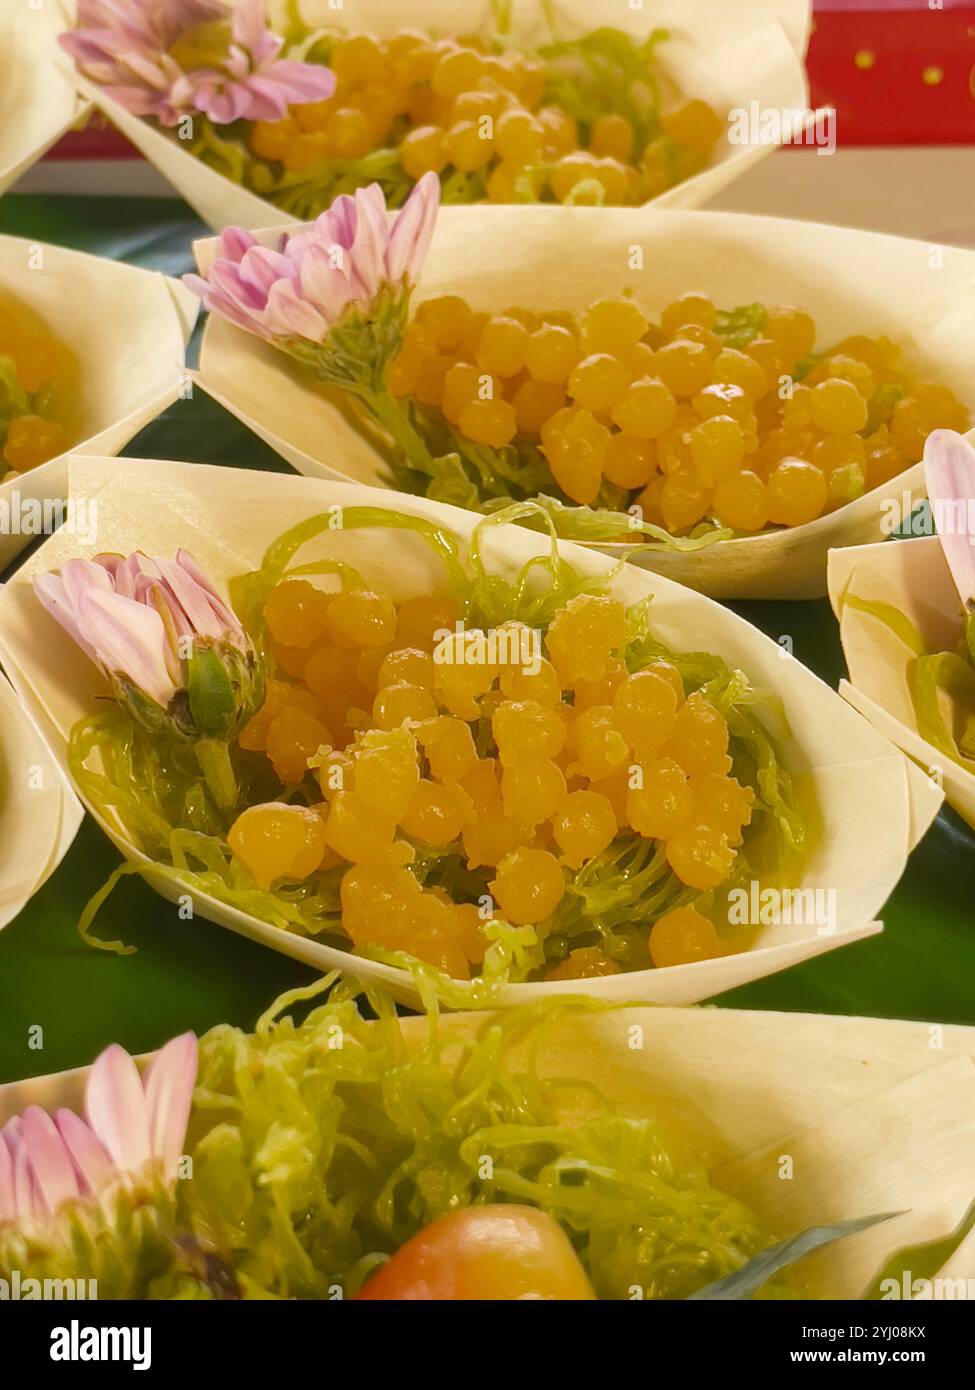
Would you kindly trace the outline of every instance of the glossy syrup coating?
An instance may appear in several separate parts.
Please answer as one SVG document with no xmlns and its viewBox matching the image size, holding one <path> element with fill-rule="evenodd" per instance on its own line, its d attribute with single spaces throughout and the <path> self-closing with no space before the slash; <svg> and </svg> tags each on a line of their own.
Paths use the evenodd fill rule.
<svg viewBox="0 0 975 1390">
<path fill-rule="evenodd" d="M 546 62 L 530 53 L 497 47 L 479 36 L 437 37 L 404 29 L 387 38 L 357 32 L 337 40 L 327 59 L 336 77 L 334 94 L 326 100 L 295 105 L 283 120 L 250 122 L 245 135 L 250 152 L 290 175 L 304 174 L 309 180 L 331 160 L 355 161 L 387 151 L 412 181 L 431 171 L 456 185 L 467 176 L 472 181 L 463 201 L 640 204 L 707 167 L 726 125 L 706 101 L 688 100 L 648 124 L 609 109 L 584 125 L 558 103 L 558 86 L 550 94 Z M 611 95 L 612 103 L 629 101 L 624 81 Z M 638 105 L 641 82 L 631 79 Z"/>
<path fill-rule="evenodd" d="M 9 473 L 25 473 L 65 452 L 76 439 L 78 406 L 78 364 L 73 355 L 44 320 L 31 306 L 0 290 L 0 481 Z"/>
<path fill-rule="evenodd" d="M 906 355 L 885 337 L 852 336 L 818 353 L 816 322 L 801 308 L 750 306 L 751 323 L 743 328 L 702 293 L 690 292 L 664 305 L 656 322 L 626 293 L 597 298 L 580 315 L 509 308 L 500 314 L 476 311 L 455 294 L 421 302 L 389 374 L 390 390 L 441 411 L 463 440 L 541 458 L 564 497 L 574 504 L 636 509 L 641 519 L 679 536 L 713 523 L 742 535 L 808 523 L 889 481 L 921 458 L 927 435 L 936 428 L 968 429 L 969 413 L 947 386 L 921 380 Z"/>
<path fill-rule="evenodd" d="M 683 889 L 707 895 L 730 879 L 754 806 L 754 793 L 731 776 L 728 723 L 701 691 L 687 693 L 677 666 L 660 659 L 630 673 L 622 657 L 631 633 L 624 604 L 609 595 L 578 595 L 559 610 L 541 638 L 522 623 L 505 623 L 494 646 L 455 628 L 456 610 L 437 598 L 412 599 L 397 605 L 384 594 L 351 586 L 335 591 L 305 579 L 286 579 L 273 588 L 263 607 L 271 660 L 287 665 L 271 672 L 264 704 L 240 734 L 241 752 L 267 760 L 283 791 L 278 800 L 252 806 L 237 818 L 228 837 L 233 856 L 263 891 L 334 874 L 344 931 L 357 948 L 405 952 L 461 979 L 479 967 L 489 946 L 491 916 L 548 934 L 572 899 L 572 877 L 598 861 L 621 836 L 652 841 Z M 688 918 L 682 907 L 672 926 L 651 935 L 650 962 L 659 966 L 717 953 L 717 935 L 704 913 Z M 569 946 L 544 977 L 564 980 L 613 973 L 622 967 L 598 945 Z M 428 871 L 443 861 L 457 865 L 450 882 L 465 885 L 455 898 Z"/>
</svg>

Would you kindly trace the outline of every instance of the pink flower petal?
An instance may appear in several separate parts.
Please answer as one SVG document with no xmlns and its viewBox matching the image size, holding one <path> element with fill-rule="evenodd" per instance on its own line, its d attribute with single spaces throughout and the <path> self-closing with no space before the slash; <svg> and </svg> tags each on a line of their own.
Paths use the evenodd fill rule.
<svg viewBox="0 0 975 1390">
<path fill-rule="evenodd" d="M 356 234 L 351 250 L 352 264 L 369 300 L 374 298 L 385 273 L 385 261 L 389 235 L 385 199 L 378 185 L 373 185 L 368 188 L 358 190 L 355 195 L 357 218 Z"/>
<path fill-rule="evenodd" d="M 260 320 L 248 311 L 243 309 L 227 296 L 216 290 L 205 280 L 195 274 L 187 274 L 182 277 L 185 285 L 203 301 L 204 306 L 209 312 L 218 314 L 245 331 L 266 340 L 270 339 L 271 335 L 269 331 Z"/>
<path fill-rule="evenodd" d="M 246 49 L 237 43 L 231 43 L 226 57 L 222 60 L 220 69 L 207 71 L 204 75 L 208 81 L 219 81 L 228 77 L 235 83 L 243 83 L 253 75 L 258 65 L 253 62 Z"/>
<path fill-rule="evenodd" d="M 26 1149 L 35 1181 L 48 1211 L 53 1215 L 64 1202 L 80 1195 L 80 1189 L 72 1160 L 63 1140 L 50 1116 L 41 1107 L 31 1106 L 23 1113 L 21 1125 L 21 1138 Z"/>
<path fill-rule="evenodd" d="M 28 1226 L 35 1220 L 43 1218 L 46 1214 L 40 1197 L 29 1161 L 28 1152 L 21 1133 L 21 1117 L 15 1115 L 0 1132 L 0 1143 L 5 1143 L 12 1161 L 12 1181 L 15 1218 L 21 1226 Z"/>
<path fill-rule="evenodd" d="M 45 1214 L 44 1210 L 29 1161 L 27 1148 L 17 1133 L 12 1144 L 9 1125 L 7 1133 L 13 1159 L 14 1171 L 14 1193 L 18 1216 L 21 1222 L 29 1221 Z"/>
<path fill-rule="evenodd" d="M 356 190 L 355 199 L 357 215 L 361 217 L 364 209 L 375 219 L 382 217 L 384 221 L 383 226 L 387 225 L 385 221 L 387 210 L 385 197 L 380 183 L 373 183 L 365 187 Z"/>
<path fill-rule="evenodd" d="M 323 212 L 316 221 L 316 229 L 321 231 L 323 239 L 329 244 L 334 242 L 348 249 L 353 245 L 357 223 L 357 214 L 354 198 L 347 194 L 340 194 L 333 202 L 329 209 Z"/>
<path fill-rule="evenodd" d="M 440 185 L 438 176 L 428 171 L 417 183 L 396 218 L 390 237 L 386 257 L 386 271 L 389 282 L 396 284 L 405 278 L 416 284 L 432 237 L 439 205 Z"/>
<path fill-rule="evenodd" d="M 79 614 L 82 630 L 87 633 L 101 665 L 110 673 L 125 677 L 163 708 L 167 707 L 176 690 L 167 668 L 165 628 L 159 615 L 155 610 L 118 594 L 90 592 L 83 596 Z"/>
<path fill-rule="evenodd" d="M 160 35 L 160 43 L 168 48 L 176 38 L 188 29 L 209 20 L 225 18 L 227 13 L 227 0 L 163 0 L 163 4 L 154 3 L 149 6 L 148 18 Z M 147 8 L 145 0 L 101 0 L 114 6 L 121 2 L 128 9 L 132 10 L 145 21 Z"/>
<path fill-rule="evenodd" d="M 125 56 L 124 63 L 129 70 L 130 74 L 152 91 L 159 93 L 165 93 L 169 91 L 171 86 L 169 75 L 164 67 L 154 58 L 145 57 L 138 53 L 130 53 Z"/>
<path fill-rule="evenodd" d="M 124 562 L 125 557 L 120 552 L 106 552 L 98 554 L 94 558 L 93 563 L 100 565 L 114 579 L 119 566 Z"/>
<path fill-rule="evenodd" d="M 204 85 L 197 85 L 193 97 L 193 104 L 216 124 L 229 124 L 246 116 L 249 119 L 257 118 L 253 113 L 250 93 L 246 87 L 240 84 L 224 84 L 211 88 Z M 272 115 L 272 119 L 279 118 L 284 114 L 284 102 L 281 109 Z"/>
<path fill-rule="evenodd" d="M 304 300 L 293 281 L 277 281 L 269 293 L 265 321 L 271 332 L 277 336 L 305 338 L 317 344 L 324 338 L 328 325 L 322 315 L 315 307 Z"/>
<path fill-rule="evenodd" d="M 64 588 L 65 595 L 85 644 L 94 646 L 90 634 L 86 629 L 82 612 L 82 602 L 85 595 L 90 592 L 112 593 L 114 588 L 113 578 L 103 565 L 90 561 L 78 559 L 66 561 L 61 570 L 60 578 Z"/>
<path fill-rule="evenodd" d="M 136 597 L 137 601 L 155 611 L 161 619 L 165 634 L 164 658 L 168 675 L 175 690 L 183 685 L 184 670 L 181 640 L 193 638 L 194 630 L 192 624 L 164 580 L 155 580 L 143 575 L 139 579 Z"/>
<path fill-rule="evenodd" d="M 328 327 L 332 326 L 355 296 L 355 291 L 343 271 L 336 263 L 337 256 L 347 259 L 349 252 L 337 245 L 334 251 L 324 245 L 311 244 L 302 259 L 300 276 L 301 292 L 304 299 L 314 305 Z"/>
<path fill-rule="evenodd" d="M 115 60 L 136 50 L 137 46 L 131 38 L 106 30 L 93 29 L 88 31 L 68 32 L 58 36 L 59 45 L 74 59 L 76 63 L 94 77 L 99 70 L 111 73 L 115 71 L 116 65 Z"/>
<path fill-rule="evenodd" d="M 288 99 L 285 87 L 274 82 L 268 77 L 257 74 L 249 74 L 239 84 L 239 89 L 245 94 L 247 103 L 246 110 L 247 119 L 275 122 L 284 119 L 288 113 Z"/>
<path fill-rule="evenodd" d="M 199 110 L 219 124 L 240 118 L 272 119 L 285 115 L 288 103 L 322 99 L 332 93 L 335 78 L 326 66 L 278 59 L 285 41 L 268 26 L 265 0 L 239 0 L 233 6 L 208 0 L 80 0 L 76 31 L 60 37 L 63 48 L 71 54 L 79 68 L 130 111 L 139 115 L 153 115 L 164 125 L 174 125 L 183 113 Z M 225 57 L 214 66 L 184 71 L 169 52 L 176 40 L 202 22 L 231 17 L 232 41 Z"/>
<path fill-rule="evenodd" d="M 174 561 L 159 560 L 159 564 L 166 585 L 188 620 L 189 630 L 200 635 L 218 638 L 224 636 L 224 627 L 213 607 L 208 593 L 202 588 Z"/>
<path fill-rule="evenodd" d="M 226 631 L 242 636 L 243 628 L 234 611 L 223 601 L 212 582 L 204 572 L 190 552 L 183 548 L 176 551 L 175 562 L 196 585 L 205 592 L 211 605 L 223 627 Z"/>
<path fill-rule="evenodd" d="M 2 1133 L 0 1133 L 0 1226 L 3 1222 L 14 1220 L 17 1215 L 17 1207 L 14 1188 L 14 1168 L 12 1154 Z"/>
<path fill-rule="evenodd" d="M 126 84 L 100 83 L 106 96 L 115 101 L 131 114 L 138 116 L 156 116 L 163 125 L 170 126 L 177 124 L 180 115 L 160 99 L 158 94 L 148 88 L 143 89 Z"/>
<path fill-rule="evenodd" d="M 278 251 L 287 257 L 296 271 L 300 266 L 302 258 L 313 239 L 311 233 L 307 230 L 291 234 L 283 233 L 279 236 Z"/>
<path fill-rule="evenodd" d="M 145 1080 L 145 1092 L 149 1115 L 150 1141 L 154 1156 L 162 1161 L 163 1175 L 168 1182 L 175 1179 L 184 1143 L 197 1071 L 198 1057 L 197 1041 L 193 1033 L 186 1033 L 168 1042 L 151 1064 Z"/>
<path fill-rule="evenodd" d="M 335 76 L 331 69 L 320 64 L 311 64 L 282 59 L 263 71 L 262 76 L 273 81 L 284 94 L 289 104 L 303 104 L 325 100 L 333 95 L 335 88 Z"/>
<path fill-rule="evenodd" d="M 963 605 L 967 608 L 975 601 L 975 538 L 970 527 L 970 520 L 975 514 L 975 450 L 959 433 L 940 428 L 928 436 L 924 452 L 924 473 L 927 492 L 932 506 L 944 556 Z"/>
<path fill-rule="evenodd" d="M 54 1119 L 59 1133 L 69 1153 L 77 1171 L 82 1191 L 96 1194 L 111 1182 L 115 1169 L 104 1147 L 82 1118 L 69 1109 L 63 1108 L 56 1112 Z"/>
<path fill-rule="evenodd" d="M 261 66 L 274 58 L 283 46 L 283 40 L 269 31 L 267 24 L 265 0 L 239 0 L 234 9 L 232 27 L 234 40 L 251 54 L 255 67 Z"/>
<path fill-rule="evenodd" d="M 241 272 L 240 264 L 219 260 L 212 266 L 209 277 L 210 289 L 228 297 L 244 311 L 252 314 L 257 321 L 261 321 L 267 302 L 268 292 L 258 288 L 253 279 L 245 280 Z"/>
<path fill-rule="evenodd" d="M 112 572 L 115 591 L 123 597 L 136 598 L 139 578 L 147 573 L 156 574 L 157 572 L 139 551 L 119 558 Z"/>
<path fill-rule="evenodd" d="M 58 575 L 49 573 L 35 576 L 33 580 L 33 590 L 40 603 L 85 653 L 92 662 L 98 664 L 98 658 L 94 649 L 83 634 L 79 625 L 76 611 L 67 596 L 63 582 Z"/>
<path fill-rule="evenodd" d="M 242 283 L 252 288 L 265 302 L 272 286 L 280 279 L 294 279 L 295 267 L 287 257 L 272 249 L 256 246 L 247 252 L 240 262 L 239 274 Z"/>
<path fill-rule="evenodd" d="M 247 230 L 236 227 L 225 228 L 219 239 L 219 257 L 239 263 L 248 250 L 258 245 L 256 238 Z"/>
<path fill-rule="evenodd" d="M 112 1161 L 122 1172 L 134 1174 L 142 1170 L 151 1157 L 151 1148 L 148 1114 L 142 1083 L 134 1062 L 127 1052 L 116 1043 L 104 1050 L 93 1064 L 86 1090 L 85 1110 L 90 1128 L 103 1145 Z"/>
<path fill-rule="evenodd" d="M 91 590 L 113 591 L 113 576 L 102 563 L 78 559 L 66 562 L 59 575 L 47 574 L 35 577 L 34 591 L 40 602 L 96 664 L 98 658 L 81 616 L 80 606 L 82 595 Z"/>
</svg>

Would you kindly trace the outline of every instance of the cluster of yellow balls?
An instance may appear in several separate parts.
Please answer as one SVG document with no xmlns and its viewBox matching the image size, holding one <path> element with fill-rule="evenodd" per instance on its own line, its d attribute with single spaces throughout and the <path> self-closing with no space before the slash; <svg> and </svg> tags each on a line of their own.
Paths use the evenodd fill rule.
<svg viewBox="0 0 975 1390">
<path fill-rule="evenodd" d="M 707 102 L 694 99 L 661 116 L 653 138 L 644 140 L 633 122 L 617 112 L 605 111 L 584 132 L 570 112 L 545 101 L 546 67 L 543 61 L 513 49 L 495 53 L 490 43 L 477 37 L 436 39 L 409 29 L 384 40 L 358 33 L 337 41 L 329 60 L 336 77 L 336 92 L 325 101 L 295 106 L 286 120 L 252 123 L 249 134 L 249 149 L 261 158 L 281 163 L 288 173 L 304 171 L 324 160 L 355 160 L 388 146 L 397 148 L 402 169 L 413 181 L 430 171 L 447 178 L 452 172 L 481 176 L 474 193 L 492 202 L 543 201 L 638 205 L 705 168 L 724 124 Z"/>
<path fill-rule="evenodd" d="M 625 506 L 638 506 L 645 521 L 683 535 L 708 519 L 743 534 L 809 522 L 898 475 L 921 457 L 926 437 L 934 428 L 968 429 L 969 415 L 948 387 L 920 380 L 894 343 L 885 338 L 851 337 L 816 355 L 816 322 L 801 308 L 752 306 L 756 334 L 730 347 L 722 316 L 707 296 L 689 292 L 665 306 L 656 323 L 627 295 L 608 296 L 592 303 L 579 318 L 562 311 L 539 313 L 514 307 L 496 315 L 475 311 L 459 295 L 442 296 L 420 304 L 388 376 L 392 393 L 438 410 L 464 439 L 496 449 L 522 444 L 538 446 L 560 491 L 575 504 L 598 504 L 607 484 L 624 493 Z"/>
</svg>

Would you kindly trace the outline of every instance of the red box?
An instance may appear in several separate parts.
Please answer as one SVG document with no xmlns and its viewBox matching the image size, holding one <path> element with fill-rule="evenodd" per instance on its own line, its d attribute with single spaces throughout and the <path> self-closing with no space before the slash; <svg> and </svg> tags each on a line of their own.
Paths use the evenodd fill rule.
<svg viewBox="0 0 975 1390">
<path fill-rule="evenodd" d="M 45 157 L 55 160 L 99 160 L 138 159 L 142 157 L 135 148 L 108 120 L 99 110 L 94 110 L 82 128 L 68 131 Z"/>
<path fill-rule="evenodd" d="M 837 111 L 837 138 L 840 145 L 975 144 L 975 0 L 815 0 L 815 22 L 807 61 L 814 105 L 833 105 Z"/>
</svg>

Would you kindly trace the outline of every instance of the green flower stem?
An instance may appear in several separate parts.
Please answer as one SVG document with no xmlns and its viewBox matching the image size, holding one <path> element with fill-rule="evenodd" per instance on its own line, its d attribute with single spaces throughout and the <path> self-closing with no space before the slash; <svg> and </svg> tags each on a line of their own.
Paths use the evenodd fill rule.
<svg viewBox="0 0 975 1390">
<path fill-rule="evenodd" d="M 220 740 L 202 740 L 195 745 L 196 755 L 207 786 L 219 809 L 223 811 L 230 810 L 236 807 L 238 800 L 238 791 L 236 779 L 230 757 L 228 744 Z"/>
<path fill-rule="evenodd" d="M 386 382 L 389 364 L 401 349 L 409 308 L 409 293 L 388 288 L 379 294 L 373 304 L 365 311 L 358 308 L 349 309 L 319 345 L 300 339 L 281 340 L 277 345 L 318 381 L 350 393 L 401 451 L 408 466 L 428 476 L 436 475 L 435 461 L 429 446 L 415 426 L 408 411 L 389 391 Z"/>
<path fill-rule="evenodd" d="M 364 406 L 375 420 L 390 436 L 401 451 L 408 465 L 421 473 L 430 474 L 434 473 L 432 453 L 426 443 L 411 421 L 407 412 L 388 391 L 381 389 L 361 391 L 360 398 Z"/>
</svg>

